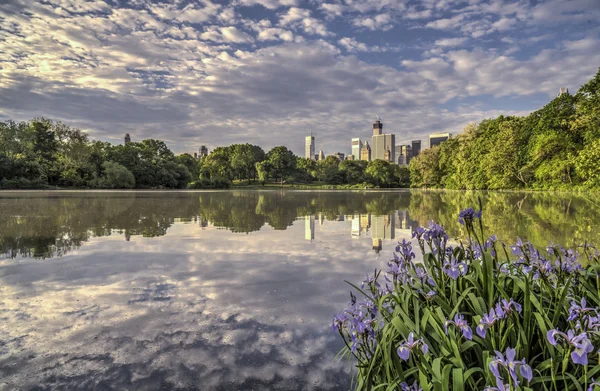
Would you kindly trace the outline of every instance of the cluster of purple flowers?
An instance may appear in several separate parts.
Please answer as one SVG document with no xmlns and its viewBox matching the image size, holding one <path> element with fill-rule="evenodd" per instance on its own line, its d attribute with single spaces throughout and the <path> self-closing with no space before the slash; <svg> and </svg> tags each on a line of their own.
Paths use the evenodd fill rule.
<svg viewBox="0 0 600 391">
<path fill-rule="evenodd" d="M 416 381 L 411 385 L 413 386 L 409 386 L 408 383 L 404 382 L 400 383 L 400 390 L 403 391 L 421 391 L 423 390 L 419 385 L 417 381 Z"/>
<path fill-rule="evenodd" d="M 496 387 L 488 387 L 484 390 L 492 391 L 490 390 L 499 391 L 510 391 L 510 383 L 506 383 L 504 378 L 500 370 L 504 368 L 512 380 L 515 387 L 519 385 L 519 379 L 517 371 L 518 370 L 521 376 L 531 382 L 533 376 L 532 369 L 525 361 L 525 359 L 515 361 L 516 353 L 515 349 L 509 348 L 506 351 L 506 356 L 500 352 L 496 351 L 496 358 L 489 365 L 489 367 L 496 379 Z"/>
<path fill-rule="evenodd" d="M 423 338 L 415 339 L 414 333 L 410 332 L 407 339 L 403 344 L 402 342 L 397 349 L 397 353 L 400 358 L 405 361 L 408 361 L 412 352 L 419 348 L 424 354 L 428 354 L 428 345 L 424 342 Z"/>
<path fill-rule="evenodd" d="M 472 225 L 472 222 L 476 219 L 481 219 L 482 215 L 482 211 L 476 211 L 472 208 L 468 208 L 466 209 L 461 211 L 459 214 L 458 220 L 461 225 Z"/>
<path fill-rule="evenodd" d="M 377 317 L 378 313 L 377 306 L 371 300 L 367 299 L 357 303 L 355 296 L 351 295 L 351 301 L 348 307 L 341 313 L 335 314 L 332 323 L 332 329 L 339 332 L 348 337 L 351 342 L 350 350 L 355 353 L 361 346 L 365 344 L 373 348 L 377 345 L 376 334 L 376 329 L 382 326 L 382 321 Z"/>
<path fill-rule="evenodd" d="M 554 281 L 559 274 L 567 275 L 571 275 L 582 270 L 582 266 L 579 260 L 579 255 L 576 251 L 569 249 L 568 250 L 559 245 L 552 245 L 547 247 L 547 252 L 548 256 L 555 257 L 555 260 L 548 259 L 541 253 L 529 242 L 523 242 L 519 237 L 516 244 L 511 247 L 513 254 L 520 258 L 512 264 L 526 274 L 533 273 L 533 279 L 543 279 L 549 281 Z M 515 270 L 508 263 L 501 267 L 501 272 L 508 273 Z"/>
<path fill-rule="evenodd" d="M 445 249 L 448 240 L 448 236 L 443 227 L 433 221 L 429 221 L 427 228 L 422 227 L 418 227 L 412 234 L 412 238 L 416 238 L 419 242 L 420 246 L 423 251 L 424 248 L 424 242 L 427 242 L 434 254 L 438 255 L 437 254 Z"/>
<path fill-rule="evenodd" d="M 510 316 L 511 313 L 522 313 L 522 306 L 511 298 L 508 300 L 504 299 L 497 303 L 495 307 L 491 309 L 488 313 L 484 314 L 478 325 L 476 329 L 477 334 L 482 338 L 485 338 L 487 334 L 487 329 L 493 327 L 495 323 L 501 320 L 505 319 Z"/>
</svg>

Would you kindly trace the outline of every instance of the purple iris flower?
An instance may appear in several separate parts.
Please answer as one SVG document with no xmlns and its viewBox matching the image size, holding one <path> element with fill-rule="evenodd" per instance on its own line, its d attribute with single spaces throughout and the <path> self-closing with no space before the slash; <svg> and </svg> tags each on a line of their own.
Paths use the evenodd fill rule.
<svg viewBox="0 0 600 391">
<path fill-rule="evenodd" d="M 344 327 L 347 320 L 346 314 L 342 313 L 337 313 L 336 315 L 335 313 L 332 323 L 332 330 L 335 331 L 341 331 Z"/>
<path fill-rule="evenodd" d="M 409 261 L 415 258 L 416 257 L 415 253 L 412 250 L 412 245 L 410 241 L 406 241 L 404 238 L 401 243 L 400 241 L 397 247 L 396 245 L 395 252 L 400 253 L 405 261 Z"/>
<path fill-rule="evenodd" d="M 448 325 L 452 324 L 453 325 L 462 332 L 463 337 L 468 340 L 472 340 L 472 331 L 469 325 L 465 320 L 463 315 L 459 314 L 456 314 L 453 320 L 446 320 L 444 326 L 446 334 L 448 334 Z"/>
<path fill-rule="evenodd" d="M 420 281 L 422 285 L 428 284 L 432 286 L 436 285 L 434 280 L 433 279 L 428 273 L 426 269 L 420 266 L 416 266 L 415 269 L 415 274 L 416 278 Z"/>
<path fill-rule="evenodd" d="M 568 345 L 575 348 L 571 354 L 571 359 L 575 364 L 586 365 L 588 364 L 588 354 L 592 352 L 594 348 L 585 331 L 577 336 L 573 330 L 568 330 L 566 334 L 555 329 L 552 330 L 548 331 L 547 338 L 550 344 L 555 345 L 561 340 Z"/>
<path fill-rule="evenodd" d="M 443 268 L 443 272 L 451 278 L 455 280 L 460 276 L 466 275 L 468 271 L 468 265 L 464 262 L 458 262 L 454 256 L 449 260 L 444 261 Z"/>
<path fill-rule="evenodd" d="M 592 313 L 597 314 L 597 309 L 590 307 L 586 307 L 586 299 L 582 297 L 581 301 L 581 305 L 580 305 L 574 301 L 571 302 L 571 306 L 569 309 L 569 314 L 568 321 L 573 321 L 581 316 L 591 312 Z"/>
<path fill-rule="evenodd" d="M 477 334 L 482 338 L 486 338 L 487 329 L 491 328 L 494 324 L 497 319 L 496 316 L 495 310 L 492 308 L 489 312 L 489 314 L 484 314 L 478 325 L 476 329 Z"/>
<path fill-rule="evenodd" d="M 468 208 L 464 210 L 463 210 L 459 213 L 459 217 L 458 220 L 461 225 L 470 224 L 472 224 L 473 220 L 477 218 L 481 219 L 482 215 L 482 211 L 481 210 L 477 212 L 472 208 Z"/>
<path fill-rule="evenodd" d="M 587 391 L 594 391 L 595 389 L 595 387 L 600 387 L 600 383 L 599 382 L 594 380 L 594 378 L 591 379 L 591 384 L 589 386 Z"/>
<path fill-rule="evenodd" d="M 506 359 L 501 352 L 496 351 L 496 359 L 489 363 L 489 368 L 496 378 L 497 388 L 500 390 L 508 390 L 504 382 L 504 378 L 500 372 L 500 368 L 505 368 L 512 379 L 515 385 L 519 384 L 517 369 L 518 369 L 521 376 L 531 382 L 533 375 L 532 370 L 526 363 L 524 359 L 519 361 L 515 360 L 516 354 L 515 349 L 509 348 L 506 351 Z"/>
<path fill-rule="evenodd" d="M 406 342 L 403 343 L 398 347 L 397 352 L 398 356 L 404 361 L 408 361 L 410 355 L 416 348 L 420 348 L 424 355 L 428 353 L 428 346 L 422 338 L 415 340 L 414 333 L 411 332 L 408 337 Z"/>
<path fill-rule="evenodd" d="M 512 299 L 508 300 L 504 299 L 497 303 L 495 307 L 496 317 L 499 319 L 503 319 L 509 316 L 513 312 L 521 313 L 523 307 Z"/>
<path fill-rule="evenodd" d="M 366 285 L 369 287 L 375 286 L 375 287 L 379 288 L 380 285 L 379 284 L 375 278 L 375 276 L 371 277 L 367 274 L 366 277 L 366 279 L 362 281 L 361 286 L 362 289 Z"/>
<path fill-rule="evenodd" d="M 412 386 L 409 386 L 408 383 L 404 382 L 400 383 L 400 387 L 401 391 L 421 391 L 423 390 L 416 381 L 415 381 Z"/>
<path fill-rule="evenodd" d="M 413 231 L 412 236 L 412 238 L 416 238 L 419 240 L 421 239 L 426 230 L 424 227 L 418 227 Z"/>
</svg>

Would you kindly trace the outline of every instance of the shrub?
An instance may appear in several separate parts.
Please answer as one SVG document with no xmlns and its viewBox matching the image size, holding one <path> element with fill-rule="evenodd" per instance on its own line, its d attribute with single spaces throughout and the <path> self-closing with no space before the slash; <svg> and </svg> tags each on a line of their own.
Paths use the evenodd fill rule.
<svg viewBox="0 0 600 391">
<path fill-rule="evenodd" d="M 102 182 L 102 187 L 109 188 L 133 188 L 135 185 L 135 178 L 133 174 L 125 167 L 116 162 L 108 161 L 103 163 L 104 173 L 105 177 Z"/>
<path fill-rule="evenodd" d="M 419 228 L 412 234 L 423 255 L 423 263 L 416 262 L 411 242 L 403 240 L 398 246 L 386 272 L 378 271 L 354 288 L 363 298 L 359 300 L 352 292 L 349 307 L 334 316 L 332 328 L 343 337 L 346 346 L 343 353 L 357 362 L 357 390 L 571 390 L 600 389 L 600 384 L 593 380 L 600 377 L 597 349 L 600 345 L 600 295 L 599 258 L 597 249 L 586 244 L 582 247 L 585 258 L 581 261 L 579 252 L 552 245 L 542 251 L 519 239 L 515 245 L 508 248 L 494 236 L 485 238 L 480 212 L 468 208 L 459 214 L 459 222 L 467 227 L 467 240 L 451 246 L 443 227 L 431 221 L 427 228 Z"/>
</svg>

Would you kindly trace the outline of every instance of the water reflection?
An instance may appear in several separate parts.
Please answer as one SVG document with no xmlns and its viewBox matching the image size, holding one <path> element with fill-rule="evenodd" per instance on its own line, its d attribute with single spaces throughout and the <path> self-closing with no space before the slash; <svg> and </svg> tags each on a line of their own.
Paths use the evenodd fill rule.
<svg viewBox="0 0 600 391">
<path fill-rule="evenodd" d="M 143 389 L 197 389 L 202 390 L 295 389 L 347 390 L 350 384 L 347 363 L 332 360 L 340 347 L 336 336 L 329 331 L 330 316 L 347 302 L 348 287 L 342 280 L 354 281 L 383 264 L 398 240 L 410 237 L 410 230 L 432 218 L 446 225 L 454 237 L 462 234 L 456 220 L 457 211 L 482 199 L 486 213 L 486 229 L 508 241 L 518 235 L 545 245 L 547 239 L 570 244 L 586 240 L 598 243 L 599 208 L 583 196 L 550 194 L 429 192 L 245 192 L 167 193 L 0 193 L 0 261 L 0 389 Z"/>
</svg>

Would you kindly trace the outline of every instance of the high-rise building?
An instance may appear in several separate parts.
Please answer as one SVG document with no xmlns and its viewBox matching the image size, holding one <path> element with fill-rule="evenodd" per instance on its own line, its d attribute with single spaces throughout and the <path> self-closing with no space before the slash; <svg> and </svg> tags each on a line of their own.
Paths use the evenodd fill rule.
<svg viewBox="0 0 600 391">
<path fill-rule="evenodd" d="M 400 159 L 400 155 L 402 155 L 402 145 L 396 145 L 395 148 L 395 156 L 398 163 Z M 400 164 L 399 162 L 398 164 Z"/>
<path fill-rule="evenodd" d="M 360 150 L 360 160 L 369 161 L 371 161 L 371 149 L 367 141 L 365 141 Z"/>
<path fill-rule="evenodd" d="M 379 159 L 391 162 L 395 161 L 395 134 L 382 134 L 372 136 L 372 147 L 371 160 Z"/>
<path fill-rule="evenodd" d="M 204 145 L 202 145 L 199 150 L 199 157 L 202 158 L 208 156 L 208 148 Z"/>
<path fill-rule="evenodd" d="M 437 133 L 435 134 L 431 134 L 429 137 L 429 148 L 431 148 L 435 146 L 439 146 L 442 142 L 446 141 L 451 137 L 451 133 Z"/>
<path fill-rule="evenodd" d="M 340 152 L 337 152 L 332 155 L 336 157 L 341 161 L 343 161 L 345 156 L 345 154 Z"/>
<path fill-rule="evenodd" d="M 346 160 L 356 160 L 354 156 L 354 155 L 351 154 L 351 155 L 346 156 L 345 159 Z"/>
<path fill-rule="evenodd" d="M 383 123 L 378 119 L 374 122 L 373 126 L 372 147 L 371 160 L 379 159 L 391 162 L 395 162 L 395 134 L 383 134 Z"/>
<path fill-rule="evenodd" d="M 382 135 L 382 132 L 383 124 L 380 120 L 379 117 L 373 124 L 373 135 Z"/>
<path fill-rule="evenodd" d="M 318 160 L 321 161 L 325 159 L 325 156 L 322 150 L 319 151 L 319 156 Z"/>
<path fill-rule="evenodd" d="M 194 159 L 196 159 L 197 161 L 198 157 L 198 153 L 196 152 L 194 152 Z"/>
<path fill-rule="evenodd" d="M 361 142 L 360 138 L 352 138 L 352 144 L 351 155 L 354 156 L 355 161 L 360 159 L 360 157 Z"/>
<path fill-rule="evenodd" d="M 412 157 L 415 157 L 419 155 L 421 151 L 421 140 L 414 140 L 411 142 L 412 146 Z"/>
<path fill-rule="evenodd" d="M 319 160 L 319 154 L 315 154 L 314 156 L 314 160 L 317 161 Z"/>
<path fill-rule="evenodd" d="M 126 135 L 125 133 L 124 140 L 124 144 L 127 144 L 131 142 L 131 138 L 128 132 Z"/>
<path fill-rule="evenodd" d="M 310 136 L 306 136 L 305 141 L 305 158 L 309 159 L 313 159 L 315 154 L 315 137 L 311 135 Z"/>
<path fill-rule="evenodd" d="M 568 94 L 569 92 L 567 87 L 560 87 L 559 93 L 558 96 L 560 96 L 564 94 Z"/>
<path fill-rule="evenodd" d="M 404 144 L 406 145 L 397 145 L 396 148 L 396 163 L 400 165 L 408 165 L 413 155 L 412 152 L 412 146 L 410 145 Z"/>
</svg>

